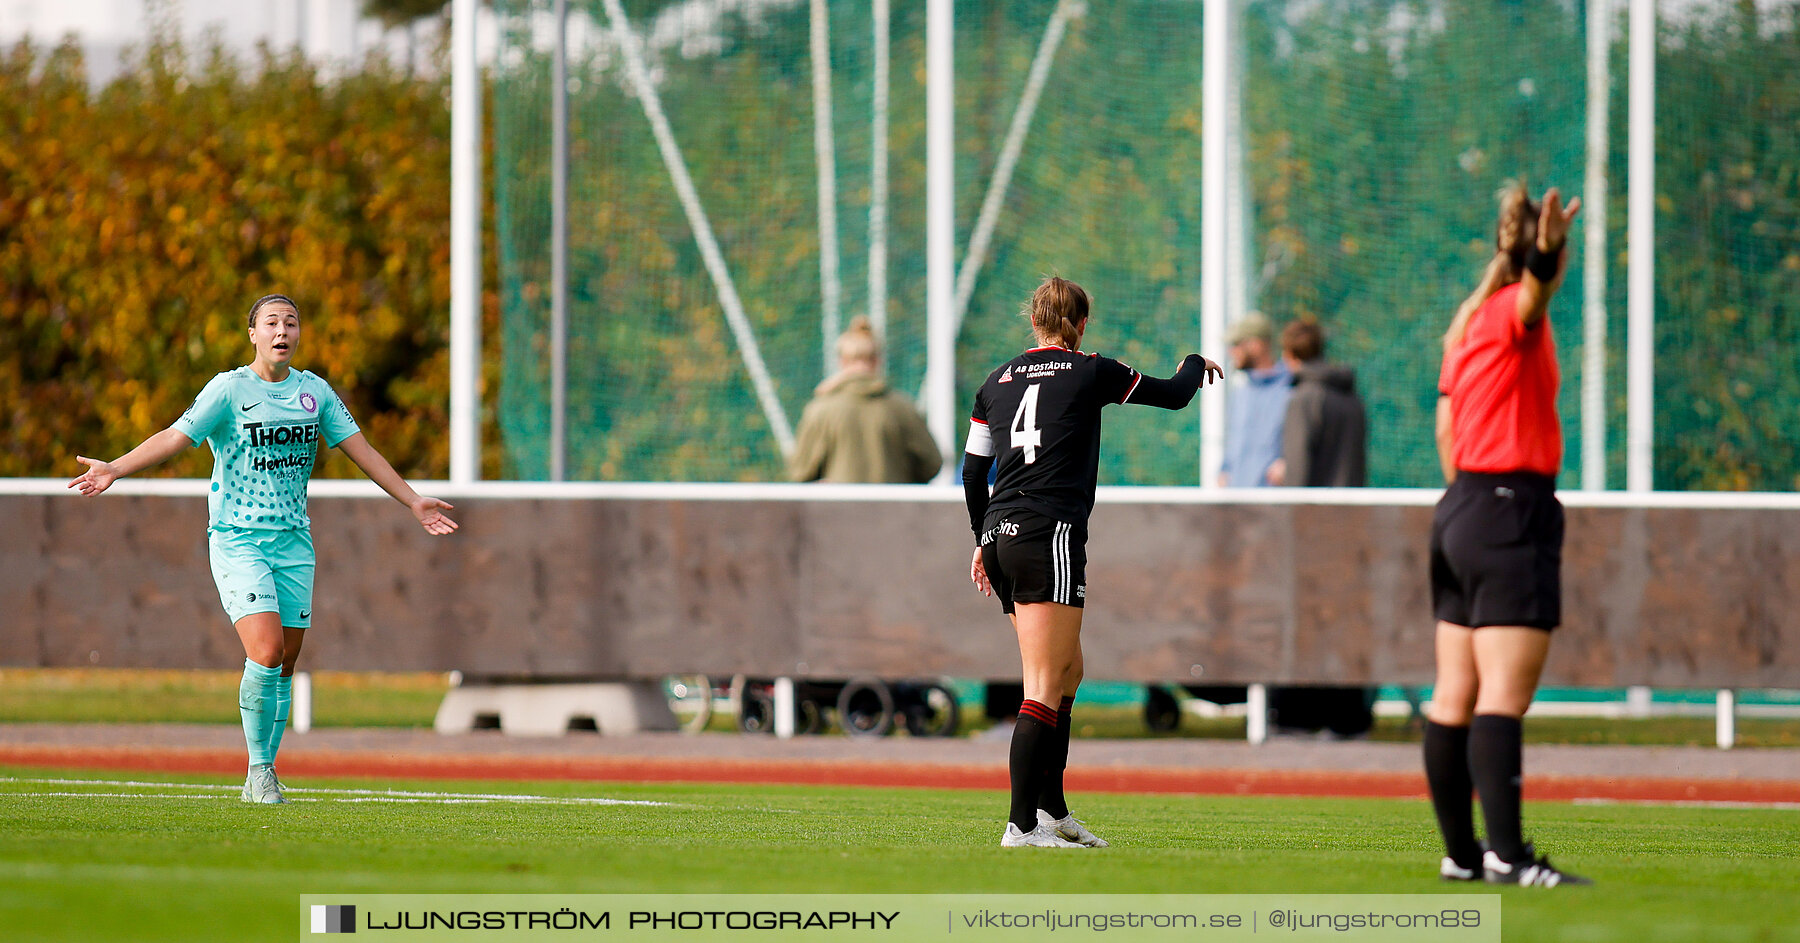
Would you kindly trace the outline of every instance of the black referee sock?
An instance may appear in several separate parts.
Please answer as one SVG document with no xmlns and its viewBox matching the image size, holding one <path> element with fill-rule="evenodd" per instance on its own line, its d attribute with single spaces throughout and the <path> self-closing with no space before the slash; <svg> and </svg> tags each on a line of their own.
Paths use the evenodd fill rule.
<svg viewBox="0 0 1800 943">
<path fill-rule="evenodd" d="M 1048 738 L 1044 755 L 1044 765 L 1040 774 L 1039 796 L 1037 806 L 1059 820 L 1069 814 L 1063 787 L 1064 773 L 1067 763 L 1073 697 L 1064 695 L 1057 713 L 1058 723 L 1053 735 Z"/>
<path fill-rule="evenodd" d="M 1011 794 L 1010 822 L 1022 832 L 1029 832 L 1037 826 L 1036 812 L 1043 767 L 1043 757 L 1057 730 L 1056 712 L 1047 706 L 1027 698 L 1022 704 L 1012 735 L 1009 763 Z"/>
<path fill-rule="evenodd" d="M 1489 848 L 1503 860 L 1510 863 L 1522 861 L 1525 857 L 1520 815 L 1522 767 L 1521 719 L 1502 715 L 1478 714 L 1473 719 L 1469 736 L 1469 763 L 1482 808 Z"/>
<path fill-rule="evenodd" d="M 1469 764 L 1470 727 L 1464 726 L 1449 726 L 1426 720 L 1423 747 L 1425 769 L 1433 805 L 1448 856 L 1463 868 L 1479 867 L 1481 860 L 1480 848 L 1475 836 L 1473 821 L 1473 781 Z"/>
</svg>

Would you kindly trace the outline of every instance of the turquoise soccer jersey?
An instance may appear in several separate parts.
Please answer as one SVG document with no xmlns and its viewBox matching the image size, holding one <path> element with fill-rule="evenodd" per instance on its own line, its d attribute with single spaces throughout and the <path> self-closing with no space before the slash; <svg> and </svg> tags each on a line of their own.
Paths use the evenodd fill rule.
<svg viewBox="0 0 1800 943">
<path fill-rule="evenodd" d="M 360 429 L 337 394 L 326 381 L 304 370 L 290 369 L 288 377 L 279 383 L 266 382 L 246 366 L 216 375 L 174 425 L 198 446 L 204 440 L 216 455 L 209 496 L 210 527 L 284 530 L 310 527 L 306 509 L 307 487 L 320 444 L 333 448 Z"/>
</svg>

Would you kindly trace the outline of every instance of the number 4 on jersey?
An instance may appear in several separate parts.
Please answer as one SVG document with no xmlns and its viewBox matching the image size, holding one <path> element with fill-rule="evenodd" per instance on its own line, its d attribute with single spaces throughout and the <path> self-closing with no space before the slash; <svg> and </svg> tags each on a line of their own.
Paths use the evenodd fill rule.
<svg viewBox="0 0 1800 943">
<path fill-rule="evenodd" d="M 1009 434 L 1012 448 L 1022 448 L 1024 452 L 1024 463 L 1029 464 L 1035 463 L 1038 448 L 1042 446 L 1042 434 L 1037 425 L 1037 405 L 1041 384 L 1032 384 L 1026 390 L 1010 427 Z"/>
</svg>

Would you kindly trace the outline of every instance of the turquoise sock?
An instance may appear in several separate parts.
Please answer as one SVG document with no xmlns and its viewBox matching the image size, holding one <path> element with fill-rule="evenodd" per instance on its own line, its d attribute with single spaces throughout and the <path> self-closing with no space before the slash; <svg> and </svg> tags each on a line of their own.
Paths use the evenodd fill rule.
<svg viewBox="0 0 1800 943">
<path fill-rule="evenodd" d="M 293 677 L 289 676 L 280 676 L 276 683 L 274 715 L 270 735 L 270 762 L 274 762 L 275 758 L 278 754 L 291 712 Z"/>
<path fill-rule="evenodd" d="M 266 667 L 246 658 L 244 673 L 239 692 L 239 705 L 248 749 L 250 766 L 272 764 L 272 751 L 270 747 L 270 735 L 276 699 L 276 682 L 280 674 L 280 667 Z"/>
</svg>

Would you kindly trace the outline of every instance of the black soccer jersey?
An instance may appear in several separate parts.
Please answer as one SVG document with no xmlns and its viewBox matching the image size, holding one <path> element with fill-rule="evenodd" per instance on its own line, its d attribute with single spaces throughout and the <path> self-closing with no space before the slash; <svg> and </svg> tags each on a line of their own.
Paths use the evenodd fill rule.
<svg viewBox="0 0 1800 943">
<path fill-rule="evenodd" d="M 988 512 L 1001 508 L 1025 508 L 1063 522 L 1084 525 L 1095 501 L 1103 406 L 1124 402 L 1141 380 L 1139 373 L 1117 360 L 1054 346 L 1030 349 L 992 372 L 976 394 L 967 452 L 995 456 L 998 470 Z"/>
</svg>

